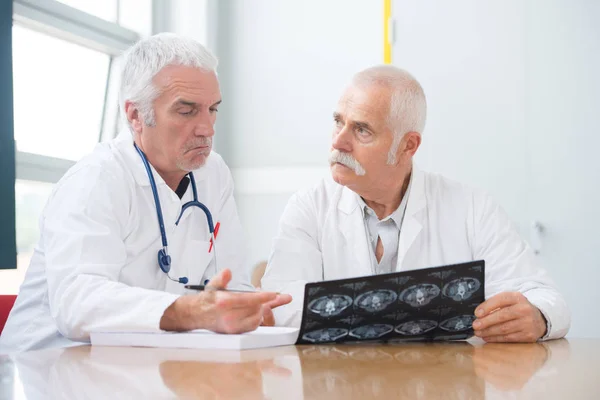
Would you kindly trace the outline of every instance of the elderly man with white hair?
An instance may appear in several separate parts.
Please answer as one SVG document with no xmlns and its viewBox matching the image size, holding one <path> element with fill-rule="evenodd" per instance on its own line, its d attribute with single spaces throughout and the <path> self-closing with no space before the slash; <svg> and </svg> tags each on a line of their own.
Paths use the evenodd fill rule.
<svg viewBox="0 0 600 400">
<path fill-rule="evenodd" d="M 161 34 L 139 41 L 125 55 L 119 99 L 121 112 L 130 128 L 110 142 L 101 145 L 71 168 L 57 184 L 40 218 L 41 235 L 19 295 L 0 339 L 0 353 L 69 346 L 87 342 L 92 331 L 181 331 L 202 328 L 225 333 L 236 333 L 254 330 L 260 324 L 274 324 L 271 308 L 291 301 L 290 296 L 267 292 L 237 293 L 218 290 L 228 286 L 252 289 L 249 270 L 244 267 L 241 227 L 234 200 L 231 174 L 220 156 L 211 151 L 216 117 L 221 98 L 216 72 L 217 59 L 198 42 L 171 34 Z M 185 289 L 186 283 L 209 286 L 200 293 Z"/>
<path fill-rule="evenodd" d="M 426 117 L 426 100 L 421 85 L 407 72 L 391 66 L 377 66 L 358 72 L 340 99 L 335 112 L 330 161 L 332 179 L 327 178 L 311 189 L 295 193 L 285 209 L 262 282 L 263 289 L 291 293 L 293 302 L 274 311 L 277 325 L 299 325 L 302 312 L 305 283 L 420 269 L 482 259 L 486 262 L 485 279 L 486 300 L 477 309 L 473 326 L 476 335 L 489 342 L 526 342 L 563 337 L 569 329 L 570 317 L 567 306 L 545 271 L 539 267 L 530 247 L 519 235 L 502 209 L 484 192 L 418 169 L 412 160 L 421 143 Z"/>
</svg>

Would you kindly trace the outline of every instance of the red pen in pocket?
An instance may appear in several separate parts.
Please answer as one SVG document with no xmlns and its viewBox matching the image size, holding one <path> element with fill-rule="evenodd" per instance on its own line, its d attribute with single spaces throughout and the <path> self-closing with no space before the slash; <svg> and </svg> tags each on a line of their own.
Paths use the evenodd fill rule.
<svg viewBox="0 0 600 400">
<path fill-rule="evenodd" d="M 214 233 L 213 235 L 216 240 L 218 233 L 220 226 L 220 222 L 217 222 L 214 229 Z M 211 236 L 209 249 L 208 252 L 210 253 L 213 247 L 213 239 Z"/>
</svg>

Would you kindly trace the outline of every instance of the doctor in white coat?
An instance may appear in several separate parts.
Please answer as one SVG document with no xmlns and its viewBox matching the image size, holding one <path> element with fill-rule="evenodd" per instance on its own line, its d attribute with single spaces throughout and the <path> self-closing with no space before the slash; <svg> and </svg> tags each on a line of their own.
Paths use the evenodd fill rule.
<svg viewBox="0 0 600 400">
<path fill-rule="evenodd" d="M 519 235 L 502 209 L 485 193 L 437 175 L 424 172 L 414 166 L 412 159 L 420 145 L 426 117 L 426 99 L 420 84 L 407 72 L 391 66 L 378 66 L 358 73 L 341 98 L 335 112 L 330 161 L 332 178 L 325 179 L 312 189 L 296 193 L 285 208 L 262 283 L 263 289 L 290 293 L 294 297 L 291 303 L 274 311 L 277 325 L 298 325 L 301 319 L 304 284 L 311 282 L 411 270 L 484 259 L 486 264 L 486 301 L 476 309 L 475 334 L 489 342 L 528 342 L 565 336 L 570 325 L 570 315 L 564 300 L 544 270 L 540 268 L 530 247 Z"/>
<path fill-rule="evenodd" d="M 176 331 L 203 328 L 219 332 L 235 333 L 253 330 L 260 324 L 274 324 L 271 308 L 290 301 L 289 296 L 272 293 L 236 293 L 212 290 L 201 292 L 186 290 L 184 284 L 209 284 L 212 289 L 229 287 L 250 288 L 250 271 L 244 267 L 242 232 L 233 196 L 232 177 L 222 158 L 211 150 L 216 117 L 221 98 L 216 72 L 217 59 L 198 42 L 170 34 L 162 34 L 140 41 L 125 54 L 119 102 L 130 129 L 108 143 L 98 145 L 94 152 L 77 163 L 57 184 L 40 218 L 41 234 L 20 292 L 0 339 L 0 353 L 69 346 L 88 341 L 93 330 Z"/>
</svg>

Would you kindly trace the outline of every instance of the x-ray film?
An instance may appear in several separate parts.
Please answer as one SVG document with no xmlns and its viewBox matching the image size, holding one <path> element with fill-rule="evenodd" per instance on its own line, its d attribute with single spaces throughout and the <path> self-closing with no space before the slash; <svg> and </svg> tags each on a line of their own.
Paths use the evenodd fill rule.
<svg viewBox="0 0 600 400">
<path fill-rule="evenodd" d="M 302 320 L 298 344 L 312 344 L 358 342 L 386 342 L 395 343 L 425 341 L 462 340 L 473 336 L 474 309 L 484 301 L 485 263 L 481 260 L 465 263 L 396 273 L 311 283 L 306 285 Z"/>
<path fill-rule="evenodd" d="M 442 291 L 444 296 L 448 297 L 456 301 L 464 301 L 470 299 L 473 294 L 478 290 L 481 285 L 479 280 L 475 278 L 469 277 L 464 277 L 453 280 L 445 285 Z"/>
<path fill-rule="evenodd" d="M 376 289 L 365 292 L 357 296 L 355 302 L 356 306 L 368 312 L 376 312 L 381 311 L 385 309 L 396 301 L 398 297 L 396 293 L 392 290 L 386 289 Z"/>
<path fill-rule="evenodd" d="M 400 300 L 409 305 L 413 307 L 422 307 L 427 305 L 435 298 L 440 294 L 440 288 L 434 284 L 428 283 L 420 283 L 403 290 L 400 294 Z"/>
<path fill-rule="evenodd" d="M 361 340 L 368 339 L 378 339 L 387 334 L 391 332 L 395 328 L 391 325 L 383 324 L 371 324 L 359 326 L 355 328 L 350 331 L 350 336 Z"/>
<path fill-rule="evenodd" d="M 403 335 L 407 335 L 412 336 L 417 335 L 421 335 L 435 329 L 438 325 L 437 321 L 431 320 L 410 320 L 399 325 L 394 329 L 399 333 Z"/>
<path fill-rule="evenodd" d="M 315 314 L 328 317 L 339 315 L 341 313 L 347 308 L 351 306 L 354 300 L 350 296 L 337 294 L 333 294 L 331 295 L 321 296 L 311 301 L 308 306 L 309 311 Z"/>
<path fill-rule="evenodd" d="M 301 338 L 308 342 L 313 343 L 334 342 L 341 338 L 345 337 L 348 333 L 348 329 L 336 328 L 322 328 L 305 333 Z"/>
</svg>

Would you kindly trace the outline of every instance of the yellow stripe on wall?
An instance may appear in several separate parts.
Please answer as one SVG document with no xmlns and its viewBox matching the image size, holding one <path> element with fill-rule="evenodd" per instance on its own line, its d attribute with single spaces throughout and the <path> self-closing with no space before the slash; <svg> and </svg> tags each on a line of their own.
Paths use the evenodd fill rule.
<svg viewBox="0 0 600 400">
<path fill-rule="evenodd" d="M 383 37 L 384 41 L 384 64 L 391 64 L 392 59 L 392 55 L 391 44 L 389 40 L 390 36 L 390 30 L 391 8 L 391 4 L 392 0 L 384 0 L 384 33 Z"/>
</svg>

